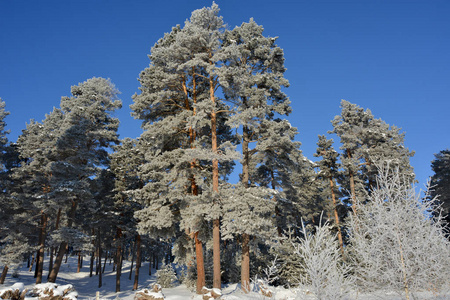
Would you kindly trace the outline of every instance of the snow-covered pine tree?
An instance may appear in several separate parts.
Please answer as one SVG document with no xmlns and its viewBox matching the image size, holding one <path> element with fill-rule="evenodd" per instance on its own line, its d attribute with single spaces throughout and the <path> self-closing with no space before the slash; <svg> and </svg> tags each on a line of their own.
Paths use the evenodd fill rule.
<svg viewBox="0 0 450 300">
<path fill-rule="evenodd" d="M 61 109 L 64 115 L 55 151 L 57 157 L 51 167 L 52 176 L 50 181 L 52 193 L 57 198 L 67 220 L 66 228 L 70 229 L 75 225 L 78 206 L 91 210 L 91 214 L 95 207 L 95 203 L 92 191 L 90 189 L 91 183 L 100 173 L 103 167 L 108 166 L 108 149 L 114 144 L 118 144 L 118 136 L 117 132 L 119 121 L 110 114 L 121 107 L 121 102 L 117 97 L 119 92 L 111 82 L 107 79 L 95 77 L 71 88 L 72 97 L 62 97 L 61 102 Z M 49 282 L 55 282 L 69 238 L 65 237 L 61 243 L 57 257 L 49 276 Z"/>
<path fill-rule="evenodd" d="M 375 179 L 378 171 L 376 165 L 382 161 L 389 161 L 392 169 L 397 168 L 402 174 L 404 179 L 408 182 L 414 179 L 414 174 L 408 158 L 413 156 L 414 152 L 409 151 L 404 144 L 404 133 L 400 133 L 400 129 L 394 126 L 390 126 L 380 119 L 375 119 L 369 108 L 365 110 L 357 105 L 342 99 L 341 104 L 342 112 L 332 120 L 333 130 L 328 133 L 335 133 L 340 139 L 342 152 L 341 160 L 344 171 L 341 191 L 344 195 L 349 193 L 344 200 L 352 203 L 353 210 L 357 210 L 355 204 L 356 198 L 363 199 L 370 193 L 375 183 Z"/>
<path fill-rule="evenodd" d="M 328 139 L 323 135 L 319 135 L 317 145 L 318 146 L 315 154 L 313 155 L 316 157 L 321 157 L 322 159 L 316 162 L 316 167 L 318 168 L 318 172 L 317 176 L 328 183 L 329 191 L 329 195 L 332 201 L 332 213 L 331 213 L 334 217 L 334 222 L 338 232 L 337 236 L 338 236 L 340 250 L 343 257 L 344 257 L 344 253 L 343 238 L 341 230 L 339 211 L 340 201 L 336 194 L 337 194 L 338 190 L 335 183 L 339 173 L 339 163 L 337 162 L 339 155 L 333 148 L 333 139 Z"/>
<path fill-rule="evenodd" d="M 134 197 L 140 201 L 144 206 L 136 215 L 140 232 L 155 238 L 161 237 L 170 238 L 178 235 L 177 229 L 181 216 L 180 211 L 186 196 L 190 194 L 194 197 L 198 195 L 199 167 L 198 162 L 184 153 L 186 149 L 195 148 L 197 137 L 203 135 L 199 128 L 195 129 L 191 126 L 186 126 L 186 120 L 196 113 L 195 105 L 197 100 L 205 89 L 202 77 L 195 74 L 202 72 L 195 67 L 180 68 L 189 58 L 191 54 L 190 50 L 179 42 L 180 26 L 176 26 L 153 46 L 149 57 L 152 63 L 139 76 L 141 94 L 133 96 L 134 102 L 131 106 L 134 117 L 143 120 L 142 126 L 144 130 L 136 146 L 144 161 L 138 170 L 138 174 L 144 185 L 134 190 Z M 189 232 L 197 233 L 199 229 L 194 223 L 189 225 L 180 236 L 181 239 L 190 239 Z M 197 242 L 197 267 L 203 270 L 201 254 L 202 244 Z M 199 270 L 197 289 L 199 292 L 204 284 L 204 277 Z M 181 240 L 177 245 L 182 245 Z"/>
<path fill-rule="evenodd" d="M 275 44 L 276 38 L 264 37 L 262 28 L 252 19 L 231 31 L 225 33 L 224 46 L 222 54 L 224 63 L 223 67 L 218 70 L 220 81 L 223 86 L 226 99 L 234 105 L 234 113 L 229 119 L 230 126 L 238 129 L 243 133 L 239 136 L 242 147 L 242 171 L 240 184 L 234 187 L 235 190 L 227 202 L 226 213 L 223 220 L 227 237 L 240 236 L 242 241 L 241 285 L 244 292 L 248 292 L 250 287 L 250 255 L 249 242 L 251 236 L 259 236 L 266 240 L 274 235 L 271 215 L 280 207 L 270 189 L 277 189 L 282 166 L 292 161 L 289 154 L 297 150 L 299 143 L 293 141 L 293 137 L 296 133 L 296 129 L 291 127 L 287 121 L 280 120 L 277 116 L 286 115 L 291 111 L 290 102 L 281 88 L 289 86 L 288 81 L 282 76 L 285 70 L 283 50 Z"/>
<path fill-rule="evenodd" d="M 36 282 L 41 284 L 42 280 L 43 265 L 45 242 L 47 234 L 52 226 L 48 226 L 49 222 L 53 225 L 56 221 L 57 213 L 59 206 L 55 198 L 52 194 L 51 183 L 52 174 L 51 165 L 56 160 L 55 151 L 57 140 L 60 135 L 60 130 L 64 116 L 62 110 L 54 108 L 52 112 L 46 115 L 45 119 L 40 123 L 32 120 L 19 138 L 17 142 L 17 147 L 21 160 L 20 165 L 14 169 L 14 178 L 20 181 L 20 190 L 17 190 L 16 197 L 22 201 L 26 205 L 30 215 L 40 216 L 40 219 L 30 219 L 36 222 L 36 230 L 39 236 L 38 242 L 39 250 L 37 254 L 36 275 Z"/>
<path fill-rule="evenodd" d="M 213 227 L 215 246 L 215 280 L 214 286 L 220 288 L 220 235 L 219 220 L 220 216 L 219 189 L 219 177 L 229 173 L 228 161 L 232 161 L 237 156 L 229 156 L 227 150 L 219 151 L 227 133 L 221 113 L 227 110 L 216 94 L 219 83 L 215 72 L 219 64 L 219 56 L 223 26 L 222 18 L 218 14 L 218 7 L 215 3 L 211 7 L 194 11 L 182 29 L 178 25 L 154 46 L 150 55 L 151 65 L 140 74 L 141 94 L 134 96 L 133 108 L 135 117 L 142 119 L 144 131 L 140 138 L 140 147 L 146 161 L 139 171 L 145 183 L 144 188 L 136 190 L 136 197 L 147 202 L 145 208 L 135 215 L 141 220 L 139 229 L 143 232 L 186 239 L 191 234 L 195 240 L 199 281 L 196 286 L 200 292 L 203 283 L 201 267 L 202 236 L 208 236 L 201 232 L 205 221 L 213 220 Z M 154 219 L 154 215 L 161 216 Z M 219 159 L 221 167 L 219 171 Z"/>
<path fill-rule="evenodd" d="M 112 213 L 111 227 L 115 229 L 114 238 L 116 245 L 117 257 L 122 257 L 122 245 L 124 241 L 122 237 L 127 236 L 129 240 L 135 237 L 137 241 L 140 241 L 140 236 L 137 230 L 137 221 L 134 215 L 138 210 L 142 209 L 142 205 L 135 199 L 130 191 L 142 188 L 143 182 L 138 175 L 139 166 L 144 163 L 143 153 L 139 151 L 138 145 L 139 141 L 128 138 L 122 140 L 120 145 L 114 147 L 114 151 L 111 155 L 111 162 L 110 166 L 111 170 L 114 175 L 113 188 L 114 192 L 114 200 L 110 210 Z M 120 268 L 116 268 L 116 291 L 120 291 Z M 138 281 L 138 275 L 135 275 L 135 286 L 137 289 Z M 137 247 L 138 255 L 140 257 L 140 247 Z M 136 271 L 138 272 L 139 267 L 137 264 Z"/>
<path fill-rule="evenodd" d="M 344 170 L 343 177 L 344 182 L 340 183 L 344 187 L 343 192 L 345 196 L 344 202 L 351 204 L 353 211 L 357 211 L 356 202 L 357 197 L 365 198 L 365 194 L 366 192 L 362 180 L 361 169 L 359 166 L 361 158 L 359 151 L 362 144 L 362 139 L 361 132 L 363 128 L 367 128 L 369 122 L 373 117 L 370 111 L 365 111 L 358 106 L 342 99 L 341 104 L 341 114 L 336 116 L 331 122 L 333 126 L 333 130 L 328 133 L 334 133 L 340 138 L 341 148 L 344 152 L 341 156 L 341 162 Z"/>
<path fill-rule="evenodd" d="M 0 97 L 0 188 L 0 218 L 2 221 L 0 225 L 0 265 L 3 269 L 0 279 L 0 284 L 4 283 L 9 268 L 14 269 L 19 266 L 23 259 L 24 253 L 29 253 L 30 249 L 27 238 L 21 232 L 24 227 L 28 227 L 29 222 L 24 226 L 22 222 L 26 220 L 26 208 L 22 207 L 23 202 L 13 196 L 11 172 L 12 168 L 16 166 L 17 160 L 16 149 L 14 145 L 8 145 L 8 140 L 6 135 L 9 133 L 6 129 L 6 123 L 5 119 L 10 113 L 5 109 L 6 104 Z M 28 232 L 24 230 L 24 233 Z"/>
<path fill-rule="evenodd" d="M 386 164 L 378 171 L 377 185 L 369 196 L 369 201 L 364 205 L 359 206 L 357 214 L 352 214 L 349 222 L 350 234 L 349 257 L 353 260 L 355 276 L 359 287 L 363 290 L 393 291 L 403 293 L 409 299 L 413 292 L 425 289 L 432 290 L 437 293 L 443 288 L 448 288 L 450 273 L 450 243 L 445 237 L 445 230 L 441 215 L 434 204 L 435 200 L 423 201 L 412 184 L 407 184 L 400 170 L 394 171 Z"/>
</svg>

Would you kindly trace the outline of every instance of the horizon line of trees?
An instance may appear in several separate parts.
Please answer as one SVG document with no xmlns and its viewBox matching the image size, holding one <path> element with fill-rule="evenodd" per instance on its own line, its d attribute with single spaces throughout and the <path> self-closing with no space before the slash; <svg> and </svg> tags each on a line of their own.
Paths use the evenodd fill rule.
<svg viewBox="0 0 450 300">
<path fill-rule="evenodd" d="M 132 116 L 142 121 L 143 134 L 135 139 L 119 139 L 117 132 L 120 121 L 111 114 L 122 107 L 116 87 L 107 79 L 93 78 L 71 87 L 71 97 L 62 97 L 60 107 L 47 114 L 42 122 L 31 121 L 15 143 L 7 142 L 4 118 L 8 115 L 4 101 L 0 102 L 0 155 L 2 169 L 0 181 L 2 185 L 0 213 L 0 262 L 4 267 L 0 282 L 4 281 L 9 267 L 15 266 L 34 253 L 36 283 L 42 282 L 46 249 L 50 254 L 48 282 L 55 282 L 68 249 L 80 256 L 91 254 L 91 276 L 95 265 L 101 287 L 102 258 L 114 257 L 116 276 L 116 291 L 120 291 L 121 264 L 124 257 L 131 256 L 136 265 L 134 290 L 138 287 L 139 268 L 144 257 L 155 262 L 164 257 L 186 266 L 188 280 L 194 283 L 197 294 L 205 285 L 220 289 L 223 282 L 240 282 L 244 292 L 250 292 L 250 279 L 277 256 L 282 267 L 276 283 L 289 286 L 301 271 L 301 262 L 291 255 L 295 250 L 288 240 L 305 237 L 305 225 L 319 226 L 328 221 L 337 237 L 341 256 L 348 257 L 353 231 L 347 224 L 348 218 L 360 216 L 376 190 L 380 163 L 388 162 L 388 171 L 397 173 L 401 184 L 408 186 L 416 179 L 408 159 L 415 154 L 404 146 L 404 133 L 355 104 L 341 100 L 341 113 L 332 120 L 333 129 L 327 133 L 339 137 L 340 149 L 333 148 L 334 141 L 323 135 L 318 137 L 315 163 L 305 158 L 296 139 L 297 131 L 286 119 L 291 112 L 290 101 L 283 90 L 290 85 L 284 77 L 284 55 L 275 38 L 263 36 L 263 28 L 252 19 L 230 31 L 226 29 L 217 5 L 195 11 L 183 26 L 178 25 L 156 42 L 149 55 L 150 65 L 139 74 L 140 94 L 133 95 Z M 439 186 L 448 186 L 448 149 L 433 162 L 436 193 L 450 194 Z M 229 175 L 240 167 L 239 183 L 229 183 Z"/>
</svg>

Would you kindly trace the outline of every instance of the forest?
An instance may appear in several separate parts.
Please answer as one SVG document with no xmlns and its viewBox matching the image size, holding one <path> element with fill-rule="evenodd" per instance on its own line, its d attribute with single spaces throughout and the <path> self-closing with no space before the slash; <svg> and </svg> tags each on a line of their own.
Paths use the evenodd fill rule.
<svg viewBox="0 0 450 300">
<path fill-rule="evenodd" d="M 331 120 L 333 129 L 318 136 L 314 162 L 303 155 L 297 129 L 291 126 L 287 117 L 295 115 L 286 92 L 290 82 L 284 76 L 284 54 L 274 38 L 264 36 L 263 28 L 252 19 L 231 30 L 226 29 L 217 5 L 195 10 L 183 26 L 177 25 L 156 42 L 148 55 L 150 63 L 139 75 L 140 93 L 133 95 L 132 116 L 142 122 L 143 133 L 137 138 L 118 139 L 120 121 L 113 114 L 122 107 L 118 89 L 109 79 L 94 77 L 71 87 L 71 96 L 61 98 L 60 106 L 48 113 L 42 121 L 30 121 L 15 143 L 7 139 L 7 103 L 0 99 L 0 183 L 2 187 L 0 197 L 0 286 L 24 264 L 33 271 L 36 283 L 56 283 L 68 256 L 76 258 L 78 272 L 87 257 L 91 276 L 95 276 L 100 289 L 106 261 L 112 262 L 115 275 L 115 292 L 120 292 L 123 262 L 131 262 L 130 278 L 134 266 L 133 291 L 142 288 L 139 278 L 140 268 L 145 261 L 158 270 L 158 283 L 165 288 L 176 282 L 185 285 L 195 294 L 205 294 L 204 286 L 218 293 L 225 285 L 238 283 L 243 294 L 257 292 L 270 299 L 273 287 L 293 288 L 306 287 L 316 299 L 348 299 L 353 292 L 396 292 L 406 299 L 415 299 L 417 293 L 428 291 L 445 299 L 450 287 L 450 244 L 448 230 L 450 207 L 450 149 L 441 150 L 430 163 L 434 172 L 429 190 L 422 194 L 415 189 L 415 175 L 409 160 L 415 153 L 405 146 L 405 133 L 373 115 L 370 110 L 344 100 L 340 104 L 341 113 Z"/>
</svg>

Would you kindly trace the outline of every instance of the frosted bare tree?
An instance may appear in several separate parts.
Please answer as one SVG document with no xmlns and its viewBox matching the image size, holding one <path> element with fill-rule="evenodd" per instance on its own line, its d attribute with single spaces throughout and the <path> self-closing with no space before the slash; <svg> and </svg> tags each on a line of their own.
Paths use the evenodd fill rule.
<svg viewBox="0 0 450 300">
<path fill-rule="evenodd" d="M 314 294 L 318 300 L 332 300 L 347 299 L 353 285 L 354 278 L 349 274 L 351 270 L 349 265 L 343 264 L 341 253 L 336 235 L 332 233 L 331 229 L 328 223 L 322 224 L 322 217 L 318 226 L 307 228 L 302 223 L 301 233 L 305 236 L 298 243 L 294 243 L 294 253 L 300 257 L 302 266 L 304 271 L 301 276 L 300 283 Z"/>
<path fill-rule="evenodd" d="M 412 293 L 419 290 L 430 289 L 437 293 L 449 284 L 450 272 L 450 243 L 445 237 L 445 230 L 441 215 L 436 204 L 436 199 L 429 201 L 423 201 L 419 193 L 417 193 L 413 185 L 406 184 L 398 171 L 387 171 L 389 166 L 383 166 L 380 170 L 377 180 L 377 187 L 373 191 L 365 205 L 361 205 L 357 215 L 352 215 L 349 222 L 351 243 L 350 250 L 354 265 L 358 286 L 362 289 L 368 291 L 380 290 L 391 291 L 396 291 L 402 294 L 408 299 L 413 298 Z"/>
</svg>

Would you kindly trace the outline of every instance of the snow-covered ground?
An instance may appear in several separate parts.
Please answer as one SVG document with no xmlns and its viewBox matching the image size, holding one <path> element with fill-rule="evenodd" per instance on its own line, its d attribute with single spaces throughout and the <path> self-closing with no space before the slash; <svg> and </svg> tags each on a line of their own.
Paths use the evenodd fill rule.
<svg viewBox="0 0 450 300">
<path fill-rule="evenodd" d="M 101 288 L 98 288 L 98 276 L 89 277 L 89 258 L 85 257 L 82 270 L 77 274 L 77 257 L 69 257 L 68 263 L 62 265 L 57 280 L 57 284 L 61 285 L 72 284 L 75 289 L 78 293 L 78 299 L 95 299 L 97 291 L 101 300 L 112 299 L 119 299 L 130 300 L 134 299 L 135 291 L 132 290 L 134 279 L 134 268 L 133 271 L 132 280 L 129 280 L 129 275 L 130 263 L 125 261 L 121 278 L 121 292 L 115 293 L 115 272 L 112 272 L 112 264 L 107 263 L 105 272 L 103 275 L 103 284 Z M 305 290 L 288 290 L 281 288 L 274 288 L 274 296 L 271 298 L 265 297 L 255 292 L 247 294 L 243 294 L 237 284 L 232 284 L 223 288 L 221 299 L 228 300 L 260 300 L 264 299 L 285 300 L 303 300 L 316 299 Z M 4 285 L 0 285 L 0 290 L 10 287 L 14 284 L 23 283 L 25 287 L 30 290 L 35 286 L 34 272 L 29 272 L 25 265 L 18 272 L 18 278 L 13 278 L 9 272 Z M 164 288 L 162 292 L 167 300 L 185 300 L 190 299 L 197 300 L 201 300 L 202 297 L 193 293 L 183 284 L 173 288 Z M 152 286 L 155 282 L 155 270 L 152 268 L 152 275 L 148 276 L 148 262 L 142 264 L 140 271 L 139 284 L 139 289 L 148 288 Z M 353 295 L 352 299 L 365 300 L 400 300 L 406 298 L 394 293 L 384 293 L 382 294 L 363 295 L 357 294 Z M 450 300 L 450 290 L 444 295 L 435 295 L 430 292 L 424 292 L 419 294 L 415 294 L 413 299 Z M 43 282 L 46 282 L 47 271 L 44 271 Z M 46 268 L 49 263 L 46 261 Z"/>
</svg>

